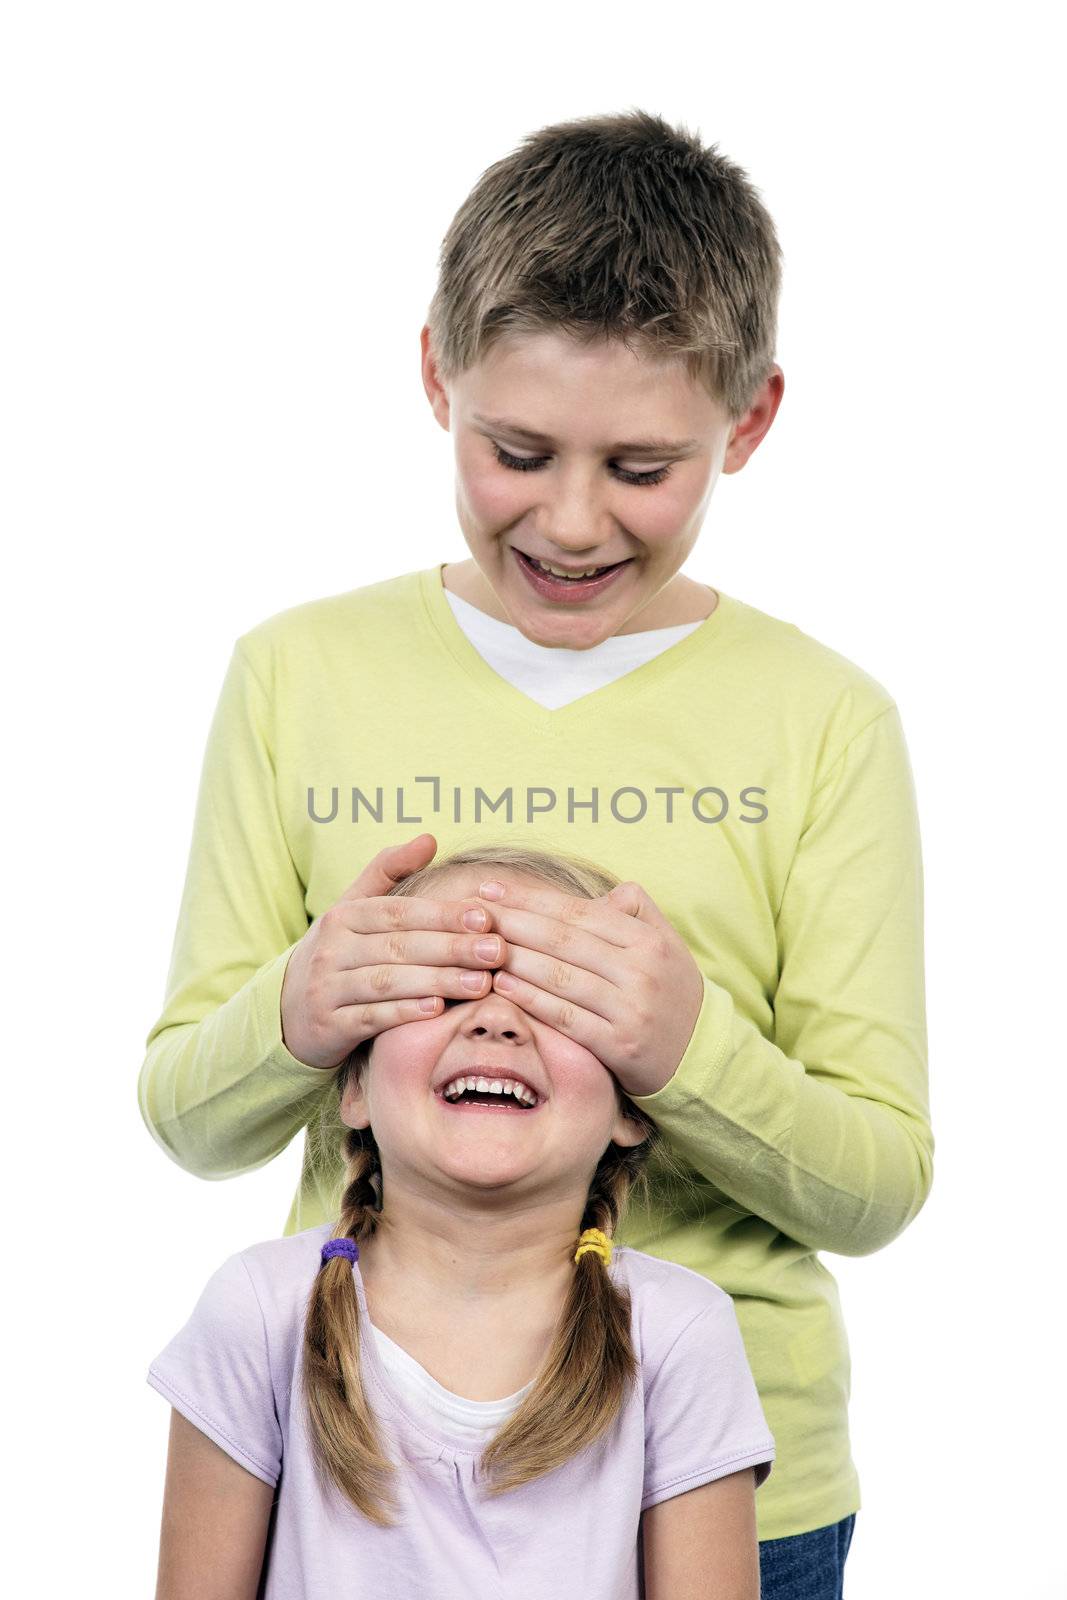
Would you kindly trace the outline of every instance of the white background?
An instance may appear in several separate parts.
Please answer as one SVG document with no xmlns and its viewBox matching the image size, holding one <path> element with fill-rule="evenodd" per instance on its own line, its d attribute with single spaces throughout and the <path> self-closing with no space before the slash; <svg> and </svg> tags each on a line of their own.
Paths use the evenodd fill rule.
<svg viewBox="0 0 1067 1600">
<path fill-rule="evenodd" d="M 1062 255 L 1054 238 L 1064 150 L 1049 110 L 1058 90 L 1043 6 L 458 6 L 383 18 L 355 4 L 35 4 L 3 22 L 0 77 L 3 160 L 2 347 L 7 725 L 6 1261 L 11 1351 L 4 1416 L 19 1593 L 150 1596 L 154 1582 L 168 1409 L 143 1381 L 148 1361 L 185 1319 L 209 1272 L 235 1249 L 281 1232 L 298 1173 L 298 1148 L 241 1180 L 206 1184 L 171 1165 L 141 1124 L 134 1091 L 147 1033 L 161 1007 L 206 732 L 234 637 L 277 609 L 467 554 L 453 513 L 451 440 L 433 420 L 420 382 L 418 340 L 444 228 L 480 172 L 539 125 L 638 105 L 687 126 L 747 168 L 776 220 L 786 256 L 780 340 L 787 394 L 773 429 L 741 475 L 721 479 L 687 573 L 797 625 L 870 671 L 898 700 L 909 742 L 923 826 L 935 1187 L 924 1212 L 895 1244 L 867 1259 L 826 1258 L 840 1283 L 853 1352 L 852 1433 L 864 1493 L 845 1581 L 849 1600 L 1062 1596 L 1062 1220 L 1062 686 L 1060 437 Z"/>
</svg>

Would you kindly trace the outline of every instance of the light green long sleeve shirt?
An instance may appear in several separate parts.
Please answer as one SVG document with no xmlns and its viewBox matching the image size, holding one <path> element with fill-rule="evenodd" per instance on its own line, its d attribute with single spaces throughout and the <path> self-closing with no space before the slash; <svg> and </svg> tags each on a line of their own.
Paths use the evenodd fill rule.
<svg viewBox="0 0 1067 1600">
<path fill-rule="evenodd" d="M 837 1521 L 861 1506 L 848 1435 L 849 1354 L 836 1283 L 818 1253 L 872 1254 L 896 1238 L 924 1206 L 932 1181 L 924 986 L 922 862 L 913 780 L 898 710 L 886 690 L 860 668 L 791 625 L 727 595 L 692 633 L 625 676 L 556 710 L 542 707 L 490 669 L 453 618 L 437 566 L 287 609 L 237 639 L 209 733 L 163 1011 L 149 1033 L 139 1087 L 141 1112 L 156 1141 L 186 1170 L 217 1180 L 259 1167 L 283 1150 L 331 1092 L 333 1077 L 294 1059 L 281 1039 L 280 990 L 291 949 L 381 848 L 432 831 L 441 856 L 474 842 L 518 841 L 580 855 L 641 884 L 685 939 L 704 975 L 704 1004 L 675 1075 L 656 1093 L 639 1099 L 692 1171 L 692 1190 L 678 1190 L 654 1164 L 651 1201 L 628 1212 L 617 1239 L 705 1274 L 732 1295 L 778 1459 L 756 1499 L 760 1539 L 778 1538 Z M 312 1165 L 308 1152 L 284 1232 L 301 1231 L 337 1214 L 341 1164 Z"/>
</svg>

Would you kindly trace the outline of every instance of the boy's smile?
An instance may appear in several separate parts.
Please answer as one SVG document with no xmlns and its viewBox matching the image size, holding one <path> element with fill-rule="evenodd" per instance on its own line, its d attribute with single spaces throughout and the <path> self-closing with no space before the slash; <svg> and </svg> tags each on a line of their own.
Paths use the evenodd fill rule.
<svg viewBox="0 0 1067 1600">
<path fill-rule="evenodd" d="M 739 470 L 770 426 L 784 387 L 778 367 L 743 418 L 736 422 L 688 373 L 682 359 L 641 358 L 615 338 L 583 345 L 562 330 L 505 336 L 475 365 L 446 386 L 439 381 L 426 327 L 422 334 L 424 384 L 438 421 L 455 436 L 457 514 L 473 560 L 445 567 L 445 587 L 541 645 L 585 650 L 612 636 L 703 620 L 718 601 L 713 591 L 684 577 L 679 570 L 695 543 L 718 475 Z M 544 563 L 574 574 L 609 568 L 587 580 L 553 576 Z"/>
</svg>

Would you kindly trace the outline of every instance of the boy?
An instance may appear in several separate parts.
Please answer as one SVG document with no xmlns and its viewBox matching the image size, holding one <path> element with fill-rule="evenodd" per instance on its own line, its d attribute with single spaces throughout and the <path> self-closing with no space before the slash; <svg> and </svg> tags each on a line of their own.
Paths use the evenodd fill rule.
<svg viewBox="0 0 1067 1600">
<path fill-rule="evenodd" d="M 732 1295 L 778 1459 L 757 1503 L 764 1587 L 818 1570 L 821 1595 L 837 1595 L 860 1492 L 848 1440 L 849 1353 L 835 1283 L 817 1253 L 872 1254 L 901 1233 L 923 1206 L 932 1180 L 924 1001 L 921 856 L 913 784 L 897 707 L 879 682 L 793 626 L 682 575 L 719 473 L 739 471 L 771 426 L 784 390 L 774 351 L 780 256 L 772 222 L 742 171 L 685 132 L 640 111 L 544 128 L 484 173 L 448 230 L 422 342 L 424 384 L 436 418 L 455 438 L 458 516 L 471 557 L 294 607 L 238 639 L 210 733 L 165 1007 L 149 1036 L 139 1095 L 147 1126 L 176 1162 L 206 1177 L 227 1177 L 265 1163 L 313 1119 L 337 1067 L 360 1038 L 417 1017 L 420 996 L 506 1041 L 537 1015 L 596 1051 L 692 1168 L 692 1191 L 671 1195 L 664 1175 L 647 1210 L 630 1215 L 618 1239 L 706 1275 Z M 489 890 L 433 919 L 426 902 L 380 900 L 388 881 L 453 848 L 513 831 L 524 841 L 583 854 L 629 881 L 590 911 L 539 888 L 495 903 Z M 305 1141 L 304 1173 L 285 1231 L 309 1229 L 337 1210 L 337 1151 Z M 477 909 L 496 947 L 477 951 Z"/>
</svg>

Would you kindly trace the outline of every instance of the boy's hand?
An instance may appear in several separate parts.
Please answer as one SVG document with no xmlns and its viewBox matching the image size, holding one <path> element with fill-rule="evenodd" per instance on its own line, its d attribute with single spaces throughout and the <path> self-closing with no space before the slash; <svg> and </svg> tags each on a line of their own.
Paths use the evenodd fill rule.
<svg viewBox="0 0 1067 1600">
<path fill-rule="evenodd" d="M 640 884 L 630 881 L 593 900 L 570 896 L 546 886 L 508 886 L 502 899 L 486 893 L 488 882 L 481 885 L 478 898 L 491 908 L 492 926 L 508 943 L 502 969 L 494 973 L 493 986 L 533 1016 L 584 1046 L 613 1073 L 625 1093 L 643 1097 L 657 1092 L 672 1078 L 692 1036 L 703 999 L 703 976 L 686 944 Z"/>
<path fill-rule="evenodd" d="M 443 1013 L 445 997 L 470 1001 L 491 993 L 492 967 L 500 962 L 499 950 L 484 959 L 475 948 L 479 937 L 492 936 L 491 918 L 483 934 L 467 931 L 462 914 L 481 905 L 475 896 L 453 901 L 386 893 L 393 884 L 425 865 L 437 851 L 433 835 L 423 834 L 409 842 L 381 850 L 335 904 L 314 921 L 290 955 L 283 979 L 280 1003 L 282 1040 L 291 1055 L 305 1064 L 327 1071 L 339 1067 L 358 1043 L 398 1025 Z"/>
</svg>

